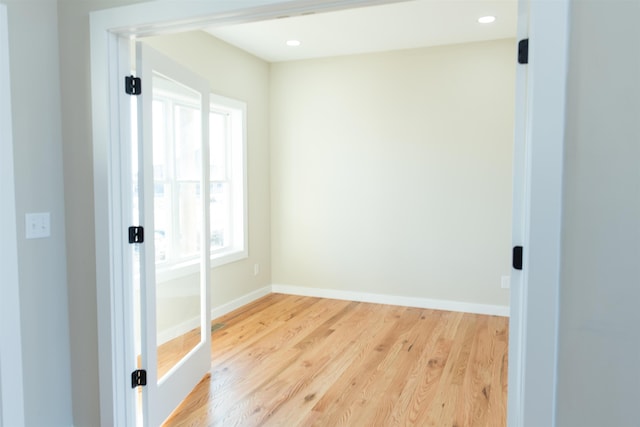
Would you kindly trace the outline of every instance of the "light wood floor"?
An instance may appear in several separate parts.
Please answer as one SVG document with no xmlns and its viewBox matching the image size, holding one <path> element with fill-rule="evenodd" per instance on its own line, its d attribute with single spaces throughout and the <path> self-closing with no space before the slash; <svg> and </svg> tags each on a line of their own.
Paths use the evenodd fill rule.
<svg viewBox="0 0 640 427">
<path fill-rule="evenodd" d="M 452 427 L 475 426 L 501 427 L 506 425 L 508 318 L 354 302 L 272 294 L 212 322 L 219 327 L 212 335 L 212 370 L 166 422 L 165 426 L 423 426 Z"/>
</svg>

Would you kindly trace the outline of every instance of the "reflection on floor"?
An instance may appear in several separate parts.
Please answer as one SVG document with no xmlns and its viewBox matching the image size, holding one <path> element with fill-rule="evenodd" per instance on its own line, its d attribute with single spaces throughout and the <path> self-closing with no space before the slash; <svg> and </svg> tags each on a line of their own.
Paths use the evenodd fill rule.
<svg viewBox="0 0 640 427">
<path fill-rule="evenodd" d="M 201 340 L 200 328 L 196 328 L 183 335 L 169 341 L 158 347 L 158 377 L 156 378 L 160 379 L 178 362 L 184 358 Z"/>
</svg>

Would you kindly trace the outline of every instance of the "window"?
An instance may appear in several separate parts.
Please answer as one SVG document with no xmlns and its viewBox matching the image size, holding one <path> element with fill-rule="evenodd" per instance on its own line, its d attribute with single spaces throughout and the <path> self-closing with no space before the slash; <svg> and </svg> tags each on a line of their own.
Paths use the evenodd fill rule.
<svg viewBox="0 0 640 427">
<path fill-rule="evenodd" d="M 202 153 L 200 139 L 201 114 L 197 106 L 198 98 L 184 98 L 180 99 L 176 96 L 164 96 L 159 92 L 154 91 L 154 97 L 152 106 L 153 122 L 153 168 L 154 190 L 154 220 L 155 224 L 154 237 L 156 256 L 156 264 L 164 264 L 169 267 L 197 259 L 201 244 L 202 226 L 201 221 L 188 220 L 202 210 L 201 179 L 202 165 Z M 190 101 L 196 102 L 195 108 Z"/>
<path fill-rule="evenodd" d="M 218 265 L 247 257 L 247 240 L 246 187 L 246 158 L 245 154 L 246 140 L 246 103 L 211 94 L 210 117 L 209 123 L 210 135 L 210 207 L 211 252 L 212 265 Z"/>
<path fill-rule="evenodd" d="M 202 200 L 200 180 L 202 152 L 199 142 L 199 135 L 191 135 L 189 130 L 200 127 L 199 99 L 172 91 L 155 90 L 152 105 L 153 143 L 154 217 L 155 226 L 154 235 L 156 270 L 160 280 L 167 280 L 197 271 L 198 255 L 200 249 L 202 229 L 201 224 L 185 220 L 190 212 L 196 212 L 202 209 Z M 246 160 L 246 103 L 211 94 L 210 99 L 209 128 L 210 242 L 211 267 L 218 266 L 247 257 Z M 134 167 L 134 218 L 138 216 L 137 201 L 137 168 Z M 132 117 L 135 131 L 137 119 Z"/>
</svg>

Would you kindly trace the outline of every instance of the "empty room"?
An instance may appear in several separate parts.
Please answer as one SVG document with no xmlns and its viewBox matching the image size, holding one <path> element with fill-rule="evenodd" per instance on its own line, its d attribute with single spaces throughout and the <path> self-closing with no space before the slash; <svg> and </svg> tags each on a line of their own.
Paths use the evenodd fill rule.
<svg viewBox="0 0 640 427">
<path fill-rule="evenodd" d="M 0 287 L 0 425 L 49 426 L 218 425 L 502 425 L 505 411 L 508 427 L 637 425 L 640 343 L 637 339 L 639 279 L 640 85 L 639 27 L 640 3 L 627 1 L 517 0 L 517 33 L 488 34 L 506 20 L 497 10 L 476 11 L 463 24 L 488 36 L 406 46 L 383 45 L 398 36 L 411 38 L 417 29 L 453 30 L 450 18 L 420 11 L 401 18 L 387 11 L 383 19 L 325 23 L 321 38 L 333 42 L 333 51 L 316 54 L 321 44 L 302 32 L 310 23 L 271 42 L 263 28 L 257 40 L 288 48 L 299 57 L 274 58 L 221 32 L 273 19 L 284 23 L 370 5 L 423 3 L 388 0 L 223 0 L 191 1 L 105 0 L 0 0 L 0 108 L 2 261 Z M 500 137 L 488 136 L 501 112 L 496 105 L 504 94 L 487 78 L 490 47 L 511 39 L 508 66 L 515 66 L 511 178 L 497 179 L 508 166 L 495 164 Z M 507 245 L 496 225 L 507 208 L 501 185 L 511 185 L 511 242 Z M 373 50 L 348 51 L 350 43 L 378 42 Z M 435 5 L 470 5 L 476 0 L 430 0 Z M 157 351 L 171 347 L 178 355 L 161 359 Z M 160 67 L 145 76 L 144 58 Z M 481 25 L 477 19 L 494 14 L 495 22 Z M 373 22 L 374 32 L 366 32 L 359 23 Z M 196 293 L 200 308 L 191 312 Z"/>
<path fill-rule="evenodd" d="M 379 6 L 309 14 L 139 38 L 134 73 L 142 78 L 141 89 L 132 118 L 132 148 L 122 158 L 131 178 L 122 183 L 123 205 L 133 224 L 144 224 L 145 241 L 130 229 L 128 272 L 133 283 L 134 349 L 142 384 L 149 390 L 137 410 L 148 424 L 197 425 L 506 425 L 508 332 L 516 71 L 516 4 L 487 7 L 413 1 Z M 208 147 L 193 144 L 203 122 L 207 122 Z M 173 411 L 198 380 L 197 388 Z M 488 13 L 496 20 L 483 22 Z"/>
</svg>

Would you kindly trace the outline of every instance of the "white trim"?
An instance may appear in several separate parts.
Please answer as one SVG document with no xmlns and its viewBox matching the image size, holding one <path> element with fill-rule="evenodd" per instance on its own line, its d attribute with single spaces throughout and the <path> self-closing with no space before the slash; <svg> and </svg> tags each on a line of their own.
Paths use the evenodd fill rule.
<svg viewBox="0 0 640 427">
<path fill-rule="evenodd" d="M 559 299 L 561 259 L 561 231 L 566 92 L 567 82 L 570 0 L 550 1 L 531 1 L 529 13 L 530 34 L 529 51 L 529 72 L 527 82 L 527 132 L 525 191 L 525 229 L 523 270 L 524 280 L 522 284 L 523 299 L 521 307 L 522 350 L 520 354 L 509 356 L 520 357 L 522 373 L 517 386 L 521 386 L 521 398 L 518 416 L 521 422 L 509 425 L 530 427 L 545 426 L 554 427 L 556 423 L 556 399 Z"/>
<path fill-rule="evenodd" d="M 274 284 L 270 287 L 273 293 L 277 293 L 343 300 L 411 307 L 460 312 L 508 317 L 509 315 L 509 306 L 493 305 L 447 300 L 400 296 L 391 295 L 320 288 L 316 288 L 288 285 Z"/>
<path fill-rule="evenodd" d="M 313 288 L 297 286 L 273 284 L 256 290 L 235 299 L 231 301 L 211 309 L 211 320 L 216 319 L 272 293 L 303 296 L 392 305 L 469 313 L 509 317 L 509 307 L 505 306 L 473 303 L 457 301 L 410 297 L 348 291 L 332 289 Z M 180 336 L 196 328 L 199 323 L 199 317 L 194 317 L 158 334 L 158 343 L 162 344 Z"/>
<path fill-rule="evenodd" d="M 230 116 L 231 125 L 230 138 L 226 147 L 228 173 L 227 181 L 230 185 L 229 190 L 229 201 L 231 209 L 231 219 L 231 246 L 215 251 L 210 264 L 212 268 L 249 257 L 248 217 L 248 190 L 247 137 L 247 103 L 242 101 L 211 93 L 209 97 L 210 105 L 210 111 L 223 111 Z M 237 220 L 241 215 L 241 221 Z"/>
<path fill-rule="evenodd" d="M 525 64 L 517 64 L 516 71 L 513 158 L 512 205 L 512 247 L 524 245 L 525 238 L 526 172 L 525 168 L 527 155 L 526 148 L 528 144 L 526 132 L 527 124 L 527 81 L 529 66 Z M 524 332 L 522 318 L 524 312 L 525 296 L 523 289 L 524 275 L 521 270 L 511 269 L 510 301 L 511 313 L 509 324 L 509 341 L 508 398 L 507 425 L 513 427 L 522 425 L 523 382 L 521 381 L 524 362 Z M 518 16 L 517 41 L 529 38 L 529 0 L 518 0 Z"/>
<path fill-rule="evenodd" d="M 267 286 L 251 292 L 222 305 L 212 308 L 211 313 L 211 319 L 215 319 L 252 302 L 261 298 L 271 293 L 271 286 Z"/>
<path fill-rule="evenodd" d="M 158 284 L 185 277 L 199 272 L 199 262 L 198 258 L 183 262 L 170 265 L 161 265 L 156 268 L 156 281 Z M 215 255 L 210 258 L 210 263 L 209 267 L 213 269 L 221 266 L 242 260 L 248 258 L 248 250 L 233 249 L 226 251 L 220 251 L 220 253 Z"/>
<path fill-rule="evenodd" d="M 7 9 L 5 4 L 0 4 L 0 236 L 0 295 L 0 426 L 15 426 L 24 425 L 24 406 L 20 309 L 15 195 L 11 106 Z"/>
</svg>

